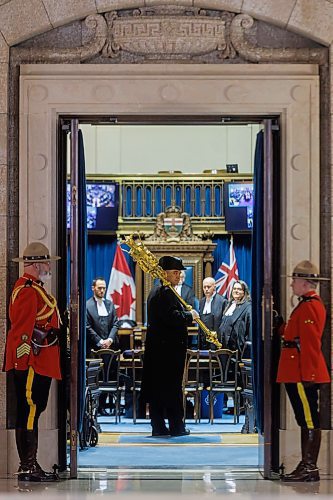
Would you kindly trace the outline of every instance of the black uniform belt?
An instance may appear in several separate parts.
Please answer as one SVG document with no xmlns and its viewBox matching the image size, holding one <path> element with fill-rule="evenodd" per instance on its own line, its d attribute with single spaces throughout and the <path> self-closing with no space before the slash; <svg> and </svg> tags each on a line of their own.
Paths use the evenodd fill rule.
<svg viewBox="0 0 333 500">
<path fill-rule="evenodd" d="M 288 341 L 284 340 L 282 343 L 282 347 L 285 348 L 299 348 L 299 343 L 296 341 Z"/>
</svg>

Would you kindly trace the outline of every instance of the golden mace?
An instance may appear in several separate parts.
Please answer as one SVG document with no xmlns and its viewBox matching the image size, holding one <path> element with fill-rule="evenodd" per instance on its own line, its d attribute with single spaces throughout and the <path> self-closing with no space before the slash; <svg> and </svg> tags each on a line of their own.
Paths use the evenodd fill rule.
<svg viewBox="0 0 333 500">
<path fill-rule="evenodd" d="M 181 297 L 166 278 L 166 272 L 159 266 L 157 258 L 152 253 L 143 243 L 140 237 L 133 234 L 125 238 L 125 242 L 130 248 L 129 254 L 131 255 L 134 261 L 138 263 L 139 267 L 146 273 L 150 274 L 153 278 L 157 278 L 161 280 L 164 286 L 168 286 L 180 301 L 187 311 L 191 311 L 193 309 L 191 305 L 187 304 L 185 300 Z M 222 345 L 218 340 L 216 332 L 210 331 L 200 318 L 197 318 L 196 321 L 204 333 L 208 342 L 215 344 L 220 349 Z"/>
</svg>

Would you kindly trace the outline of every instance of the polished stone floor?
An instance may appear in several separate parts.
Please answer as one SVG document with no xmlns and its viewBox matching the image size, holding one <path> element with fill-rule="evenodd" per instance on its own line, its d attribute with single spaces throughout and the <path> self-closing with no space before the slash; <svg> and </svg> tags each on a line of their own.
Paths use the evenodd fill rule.
<svg viewBox="0 0 333 500">
<path fill-rule="evenodd" d="M 79 471 L 78 478 L 74 479 L 63 478 L 60 482 L 44 484 L 18 483 L 16 478 L 0 479 L 0 497 L 13 500 L 23 493 L 29 494 L 33 497 L 47 495 L 48 500 L 59 497 L 63 499 L 80 497 L 80 499 L 102 494 L 104 498 L 116 494 L 120 494 L 124 500 L 141 500 L 149 496 L 163 500 L 167 498 L 181 496 L 182 500 L 211 496 L 220 498 L 229 497 L 231 493 L 242 498 L 249 499 L 264 497 L 276 498 L 282 496 L 295 498 L 300 495 L 304 499 L 304 494 L 312 495 L 319 494 L 332 498 L 333 492 L 333 478 L 323 476 L 319 483 L 305 484 L 285 484 L 277 480 L 271 481 L 263 479 L 257 470 L 245 469 L 233 470 L 226 468 L 219 468 L 206 467 L 199 469 L 179 469 L 175 470 L 167 469 L 109 469 L 92 471 Z"/>
</svg>

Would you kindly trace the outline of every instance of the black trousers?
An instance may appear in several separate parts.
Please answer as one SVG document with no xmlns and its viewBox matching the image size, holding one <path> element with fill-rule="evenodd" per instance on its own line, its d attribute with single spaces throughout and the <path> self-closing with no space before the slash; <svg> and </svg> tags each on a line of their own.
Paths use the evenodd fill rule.
<svg viewBox="0 0 333 500">
<path fill-rule="evenodd" d="M 169 423 L 169 429 L 172 434 L 175 434 L 183 432 L 185 428 L 184 419 L 184 411 L 182 393 L 180 390 L 169 404 L 162 401 L 158 398 L 149 402 L 149 408 L 152 430 L 155 433 L 162 433 L 166 428 L 164 419 L 167 418 Z"/>
<path fill-rule="evenodd" d="M 286 390 L 294 412 L 297 423 L 300 427 L 311 429 L 316 429 L 320 428 L 319 410 L 318 401 L 318 392 L 319 387 L 316 383 L 310 387 L 305 387 L 302 382 L 298 383 L 285 383 Z"/>
<path fill-rule="evenodd" d="M 38 421 L 41 414 L 46 408 L 52 379 L 49 377 L 40 375 L 35 372 L 31 366 L 28 370 L 14 370 L 14 381 L 17 400 L 17 408 L 16 429 L 37 430 L 38 428 Z"/>
</svg>

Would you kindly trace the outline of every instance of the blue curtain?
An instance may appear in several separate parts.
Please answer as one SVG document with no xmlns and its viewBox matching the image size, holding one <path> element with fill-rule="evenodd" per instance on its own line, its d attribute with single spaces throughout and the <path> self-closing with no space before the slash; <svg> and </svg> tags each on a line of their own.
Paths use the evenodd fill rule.
<svg viewBox="0 0 333 500">
<path fill-rule="evenodd" d="M 252 289 L 251 260 L 251 234 L 244 234 L 242 235 L 234 235 L 234 248 L 240 279 L 246 282 L 250 290 Z M 213 240 L 217 245 L 213 253 L 214 260 L 212 270 L 213 277 L 216 275 L 217 271 L 225 257 L 229 253 L 230 239 L 229 235 L 224 236 L 221 236 Z"/>
<path fill-rule="evenodd" d="M 87 281 L 86 300 L 88 300 L 92 295 L 91 285 L 93 280 L 98 277 L 103 277 L 105 280 L 108 287 L 108 284 L 112 267 L 116 250 L 117 240 L 116 236 L 96 235 L 88 235 L 87 262 Z M 134 277 L 134 263 L 132 258 L 128 253 L 124 252 L 124 254 L 133 277 Z M 129 250 L 128 246 L 124 244 L 121 244 L 122 249 Z"/>
<path fill-rule="evenodd" d="M 252 348 L 253 370 L 253 380 L 256 418 L 256 424 L 259 432 L 263 432 L 263 355 L 262 326 L 262 311 L 261 306 L 263 286 L 263 177 L 264 155 L 263 144 L 264 136 L 262 130 L 257 135 L 254 166 L 254 183 L 255 195 L 253 220 L 254 224 L 252 244 Z"/>
<path fill-rule="evenodd" d="M 85 370 L 86 348 L 86 306 L 85 302 L 86 292 L 86 263 L 87 231 L 86 186 L 85 163 L 83 137 L 81 130 L 78 130 L 78 160 L 79 164 L 78 187 L 78 217 L 79 221 L 78 236 L 79 243 L 77 260 L 78 264 L 78 273 L 79 301 L 79 334 L 78 359 L 78 431 L 82 430 L 83 419 L 85 400 Z"/>
</svg>

